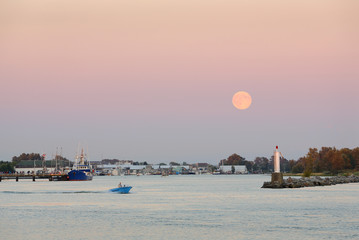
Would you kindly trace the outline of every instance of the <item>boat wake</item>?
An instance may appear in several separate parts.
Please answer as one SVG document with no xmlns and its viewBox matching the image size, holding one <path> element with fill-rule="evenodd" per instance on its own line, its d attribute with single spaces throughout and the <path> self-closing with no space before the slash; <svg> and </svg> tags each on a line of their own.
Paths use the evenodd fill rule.
<svg viewBox="0 0 359 240">
<path fill-rule="evenodd" d="M 84 194 L 103 193 L 107 193 L 107 191 L 61 191 L 55 192 L 57 191 L 49 192 L 33 192 L 15 191 L 3 191 L 0 193 L 9 194 Z"/>
</svg>

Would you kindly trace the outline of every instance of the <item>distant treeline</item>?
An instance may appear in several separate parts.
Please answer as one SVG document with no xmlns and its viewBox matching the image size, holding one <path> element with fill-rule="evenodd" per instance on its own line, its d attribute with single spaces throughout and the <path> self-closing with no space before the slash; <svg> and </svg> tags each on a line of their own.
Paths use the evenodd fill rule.
<svg viewBox="0 0 359 240">
<path fill-rule="evenodd" d="M 294 163 L 291 169 L 292 173 L 305 173 L 309 174 L 313 172 L 329 172 L 335 174 L 341 171 L 346 170 L 359 170 L 359 147 L 352 149 L 347 148 L 337 149 L 334 147 L 323 147 L 319 150 L 316 148 L 310 148 L 306 156 L 301 158 Z"/>
<path fill-rule="evenodd" d="M 44 156 L 42 156 L 38 153 L 23 153 L 19 156 L 15 156 L 12 158 L 12 162 L 14 165 L 15 166 L 21 162 L 22 161 L 32 161 L 43 160 Z M 69 160 L 59 155 L 57 155 L 56 154 L 55 159 L 60 160 L 69 161 Z"/>
<path fill-rule="evenodd" d="M 303 173 L 308 176 L 313 172 L 320 173 L 325 172 L 333 174 L 336 174 L 342 171 L 350 170 L 350 171 L 354 170 L 359 171 L 359 147 L 352 149 L 347 148 L 337 149 L 334 147 L 323 147 L 319 150 L 316 148 L 310 148 L 307 154 L 297 160 L 288 160 L 284 158 L 280 158 L 280 167 L 282 172 Z M 243 157 L 235 153 L 225 159 L 220 160 L 219 165 L 245 165 L 250 173 L 268 173 L 273 171 L 273 166 L 274 158 L 272 155 L 270 159 L 263 157 L 257 157 L 252 161 L 248 161 Z M 38 153 L 23 153 L 19 156 L 15 156 L 12 158 L 12 162 L 0 161 L 0 172 L 13 172 L 16 165 L 24 160 L 42 160 L 42 156 Z M 60 160 L 69 161 L 61 156 L 55 156 Z M 147 165 L 146 161 L 141 163 L 135 162 L 134 165 L 140 164 Z M 179 163 L 171 162 L 172 166 L 180 165 Z M 211 170 L 213 171 L 218 167 L 210 166 Z M 188 165 L 184 161 L 182 165 Z"/>
<path fill-rule="evenodd" d="M 42 160 L 42 158 L 39 153 L 23 153 L 19 156 L 14 156 L 12 159 L 12 163 L 15 165 L 24 160 L 33 160 L 31 161 L 38 160 Z"/>
<path fill-rule="evenodd" d="M 22 161 L 25 161 L 25 163 L 28 161 L 39 161 L 43 160 L 43 157 L 38 153 L 22 153 L 22 154 L 18 156 L 14 156 L 12 159 L 12 162 L 2 161 L 0 161 L 0 172 L 14 172 L 15 170 L 15 166 L 19 167 L 26 167 L 21 164 Z M 64 161 L 69 162 L 67 159 L 61 156 L 58 155 L 54 157 L 56 158 L 60 161 Z"/>
<path fill-rule="evenodd" d="M 23 153 L 19 156 L 15 156 L 12 158 L 12 162 L 2 161 L 0 161 L 0 172 L 15 172 L 15 166 L 23 160 L 40 160 L 42 159 L 39 153 Z"/>
<path fill-rule="evenodd" d="M 220 160 L 219 165 L 219 166 L 224 165 L 245 165 L 247 169 L 250 173 L 265 173 L 272 172 L 273 170 L 273 163 L 274 159 L 273 156 L 269 159 L 266 157 L 256 157 L 254 161 L 251 161 L 247 160 L 243 157 L 235 153 L 225 159 Z M 281 171 L 289 172 L 291 170 L 290 168 L 289 161 L 283 158 L 280 159 L 281 165 Z"/>
<path fill-rule="evenodd" d="M 326 172 L 333 174 L 337 174 L 341 171 L 350 170 L 359 170 L 359 147 L 352 149 L 347 148 L 337 149 L 334 147 L 323 147 L 319 150 L 316 148 L 310 148 L 307 154 L 297 160 L 288 160 L 284 158 L 280 158 L 280 168 L 282 172 L 303 173 L 309 175 L 313 172 L 319 173 Z M 273 171 L 273 164 L 274 158 L 273 156 L 269 159 L 265 157 L 258 157 L 253 161 L 249 161 L 237 154 L 233 154 L 227 158 L 220 161 L 218 165 L 246 165 L 248 171 L 255 173 L 267 173 Z"/>
</svg>

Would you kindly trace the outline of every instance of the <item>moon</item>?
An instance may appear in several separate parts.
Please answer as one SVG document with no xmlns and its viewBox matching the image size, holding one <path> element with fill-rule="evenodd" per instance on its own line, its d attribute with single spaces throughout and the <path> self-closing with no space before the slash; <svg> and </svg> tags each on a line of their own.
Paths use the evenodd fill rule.
<svg viewBox="0 0 359 240">
<path fill-rule="evenodd" d="M 249 108 L 252 102 L 252 98 L 251 98 L 250 94 L 244 91 L 239 91 L 233 95 L 232 102 L 234 106 L 238 109 L 243 110 Z"/>
</svg>

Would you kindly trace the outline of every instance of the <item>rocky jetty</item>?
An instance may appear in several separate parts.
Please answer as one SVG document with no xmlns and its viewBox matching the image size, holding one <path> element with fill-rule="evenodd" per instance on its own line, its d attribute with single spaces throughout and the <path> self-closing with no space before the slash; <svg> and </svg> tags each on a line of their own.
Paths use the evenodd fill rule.
<svg viewBox="0 0 359 240">
<path fill-rule="evenodd" d="M 297 178 L 293 178 L 289 177 L 286 179 L 284 179 L 282 183 L 278 182 L 279 181 L 268 182 L 264 182 L 262 188 L 300 188 L 305 187 L 324 186 L 340 184 L 348 183 L 352 183 L 359 182 L 359 176 L 352 175 L 347 177 L 345 176 L 337 176 L 322 178 L 318 176 L 308 178 L 308 177 Z"/>
</svg>

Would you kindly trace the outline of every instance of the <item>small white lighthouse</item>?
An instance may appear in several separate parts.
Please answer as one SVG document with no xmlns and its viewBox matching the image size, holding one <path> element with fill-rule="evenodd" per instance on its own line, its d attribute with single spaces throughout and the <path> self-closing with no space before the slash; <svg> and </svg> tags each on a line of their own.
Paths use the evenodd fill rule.
<svg viewBox="0 0 359 240">
<path fill-rule="evenodd" d="M 280 171 L 280 155 L 279 157 L 280 152 L 278 152 L 278 146 L 276 146 L 276 148 L 274 152 L 274 171 L 275 173 L 279 173 Z"/>
<path fill-rule="evenodd" d="M 274 152 L 274 172 L 272 174 L 272 184 L 278 185 L 278 186 L 283 183 L 283 175 L 280 171 L 280 154 L 283 157 L 282 153 L 278 151 L 278 146 L 276 146 L 276 148 Z"/>
</svg>

